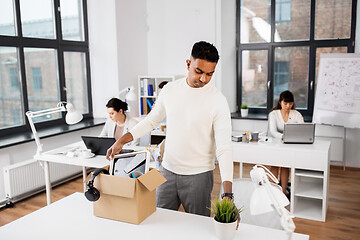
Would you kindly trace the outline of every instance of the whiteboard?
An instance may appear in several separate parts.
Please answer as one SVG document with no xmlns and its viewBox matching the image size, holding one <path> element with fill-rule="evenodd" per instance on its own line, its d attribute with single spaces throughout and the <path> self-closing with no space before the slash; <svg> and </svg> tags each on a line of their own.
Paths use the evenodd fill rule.
<svg viewBox="0 0 360 240">
<path fill-rule="evenodd" d="M 321 124 L 325 124 L 341 126 L 348 128 L 360 128 L 360 54 L 349 53 L 345 54 L 321 54 L 320 58 L 317 87 L 316 89 L 314 111 L 313 118 L 313 122 Z"/>
</svg>

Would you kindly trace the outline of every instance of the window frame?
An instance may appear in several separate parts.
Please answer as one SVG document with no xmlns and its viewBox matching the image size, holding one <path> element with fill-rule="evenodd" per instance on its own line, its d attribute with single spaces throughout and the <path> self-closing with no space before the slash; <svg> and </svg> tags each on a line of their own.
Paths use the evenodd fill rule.
<svg viewBox="0 0 360 240">
<path fill-rule="evenodd" d="M 84 37 L 84 41 L 63 40 L 62 32 L 60 6 L 60 0 L 53 0 L 53 6 L 55 21 L 55 30 L 56 38 L 54 39 L 37 38 L 23 37 L 22 32 L 22 25 L 20 11 L 20 0 L 14 0 L 15 24 L 16 32 L 16 36 L 0 35 L 0 46 L 5 47 L 13 47 L 17 48 L 19 64 L 19 77 L 21 81 L 20 85 L 24 115 L 25 120 L 23 125 L 5 128 L 0 130 L 1 135 L 29 133 L 30 129 L 28 120 L 25 114 L 29 109 L 27 90 L 27 82 L 32 79 L 27 79 L 26 76 L 24 52 L 24 48 L 33 47 L 31 48 L 53 49 L 57 52 L 57 65 L 59 81 L 60 97 L 60 101 L 66 101 L 65 69 L 64 66 L 64 52 L 72 51 L 85 53 L 87 85 L 88 107 L 89 112 L 83 115 L 85 119 L 93 119 L 93 111 L 91 89 L 90 61 L 89 50 L 89 38 L 88 25 L 87 4 L 87 0 L 82 0 L 82 14 L 78 17 L 82 18 Z M 61 118 L 37 123 L 35 123 L 37 130 L 38 130 L 64 124 L 65 118 L 65 113 L 61 112 Z"/>
<path fill-rule="evenodd" d="M 264 115 L 268 115 L 273 106 L 274 74 L 274 60 L 275 49 L 278 47 L 309 47 L 309 62 L 308 85 L 308 105 L 306 110 L 298 109 L 303 115 L 305 119 L 310 120 L 312 119 L 314 105 L 316 61 L 316 49 L 324 47 L 347 47 L 347 53 L 354 53 L 356 17 L 357 0 L 352 0 L 351 19 L 351 26 L 350 37 L 345 39 L 327 39 L 315 40 L 315 0 L 311 0 L 310 29 L 309 40 L 295 40 L 279 42 L 275 42 L 274 37 L 275 29 L 275 8 L 276 0 L 271 0 L 271 40 L 269 43 L 265 42 L 257 43 L 241 43 L 241 14 L 241 0 L 236 0 L 236 54 L 237 62 L 236 66 L 237 76 L 236 86 L 237 92 L 236 97 L 236 101 L 238 108 L 237 112 L 240 112 L 240 107 L 242 104 L 242 52 L 249 50 L 268 50 L 268 76 L 267 99 L 267 108 L 255 108 L 249 107 L 249 118 L 256 119 L 264 119 Z M 235 114 L 236 118 L 242 118 Z"/>
</svg>

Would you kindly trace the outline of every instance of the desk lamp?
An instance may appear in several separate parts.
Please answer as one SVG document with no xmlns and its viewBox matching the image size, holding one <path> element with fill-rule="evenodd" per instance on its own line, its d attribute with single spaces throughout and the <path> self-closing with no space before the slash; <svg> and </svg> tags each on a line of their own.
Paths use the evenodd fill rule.
<svg viewBox="0 0 360 240">
<path fill-rule="evenodd" d="M 119 95 L 120 95 L 125 92 L 126 92 L 124 100 L 126 101 L 124 102 L 132 101 L 136 101 L 137 97 L 137 95 L 136 94 L 133 86 L 129 87 L 128 87 L 121 90 L 118 94 Z M 131 110 L 130 111 L 130 107 L 128 104 L 128 110 L 125 112 L 130 112 Z"/>
<path fill-rule="evenodd" d="M 285 209 L 285 206 L 289 205 L 289 201 L 283 193 L 281 188 L 279 185 L 270 183 L 268 177 L 278 184 L 278 182 L 274 175 L 265 167 L 261 165 L 255 165 L 250 172 L 251 179 L 255 186 L 255 189 L 251 197 L 250 202 L 250 210 L 251 214 L 255 215 L 267 213 L 275 210 L 280 217 L 280 221 L 281 225 L 288 235 L 288 239 L 291 239 L 292 234 L 295 230 L 295 226 L 289 211 Z"/>
<path fill-rule="evenodd" d="M 136 94 L 133 86 L 129 87 L 128 87 L 121 90 L 118 94 L 119 95 L 125 92 L 126 92 L 125 97 L 125 102 L 130 101 L 136 101 L 137 97 L 137 95 Z"/>
<path fill-rule="evenodd" d="M 59 102 L 56 108 L 46 109 L 47 110 L 34 111 L 30 111 L 26 112 L 26 115 L 29 121 L 30 126 L 34 136 L 36 144 L 37 144 L 37 151 L 35 156 L 37 156 L 41 154 L 43 150 L 42 149 L 42 144 L 40 143 L 40 139 L 38 135 L 34 124 L 32 119 L 38 117 L 59 112 L 67 112 L 65 119 L 66 123 L 70 125 L 75 124 L 81 121 L 83 118 L 82 114 L 76 110 L 73 104 L 64 102 Z M 65 106 L 64 104 L 66 104 L 66 108 Z"/>
</svg>

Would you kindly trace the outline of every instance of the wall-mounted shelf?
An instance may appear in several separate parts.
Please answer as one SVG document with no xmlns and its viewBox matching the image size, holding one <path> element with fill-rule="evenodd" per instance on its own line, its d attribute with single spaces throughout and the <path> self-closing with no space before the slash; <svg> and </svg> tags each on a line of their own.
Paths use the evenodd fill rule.
<svg viewBox="0 0 360 240">
<path fill-rule="evenodd" d="M 175 76 L 139 76 L 138 79 L 138 87 L 139 91 L 138 94 L 140 99 L 139 100 L 139 112 L 140 116 L 146 115 L 150 112 L 152 108 L 154 103 L 155 103 L 159 93 L 159 87 L 158 87 L 161 82 L 166 81 L 170 82 L 175 80 Z"/>
</svg>

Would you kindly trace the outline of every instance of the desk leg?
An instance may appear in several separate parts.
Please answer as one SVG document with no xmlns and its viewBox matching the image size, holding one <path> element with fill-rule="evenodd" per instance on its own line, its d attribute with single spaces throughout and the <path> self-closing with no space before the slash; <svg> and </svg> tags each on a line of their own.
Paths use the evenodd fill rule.
<svg viewBox="0 0 360 240">
<path fill-rule="evenodd" d="M 50 175 L 49 166 L 49 162 L 45 161 L 43 161 L 44 170 L 45 178 L 46 191 L 47 205 L 50 205 L 51 203 L 51 188 Z"/>
<path fill-rule="evenodd" d="M 86 183 L 86 179 L 87 173 L 86 168 L 87 167 L 83 166 L 83 179 L 84 189 L 84 193 L 85 193 L 87 185 Z"/>
<path fill-rule="evenodd" d="M 239 162 L 239 177 L 240 179 L 244 178 L 242 177 L 243 173 L 243 163 L 241 162 Z"/>
<path fill-rule="evenodd" d="M 296 184 L 297 184 L 295 180 L 295 169 L 293 166 L 291 169 L 291 179 L 290 196 L 290 213 L 293 214 L 294 212 L 295 197 L 293 196 L 295 196 L 295 192 Z"/>
</svg>

